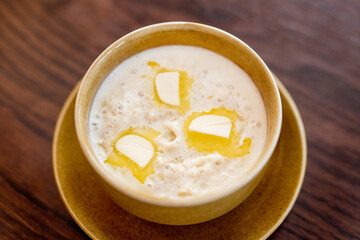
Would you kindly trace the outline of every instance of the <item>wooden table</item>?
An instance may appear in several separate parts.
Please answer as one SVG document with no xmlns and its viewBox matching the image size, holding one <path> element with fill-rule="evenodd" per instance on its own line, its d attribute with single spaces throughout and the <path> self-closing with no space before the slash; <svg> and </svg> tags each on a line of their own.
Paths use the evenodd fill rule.
<svg viewBox="0 0 360 240">
<path fill-rule="evenodd" d="M 287 87 L 297 103 L 304 121 L 308 139 L 308 165 L 304 185 L 295 206 L 284 222 L 269 239 L 360 239 L 360 35 L 360 2 L 356 0 L 319 0 L 213 1 L 208 0 L 148 1 L 143 0 L 131 1 L 100 0 L 86 1 L 59 0 L 55 1 L 35 1 L 1 0 L 0 8 L 0 239 L 82 239 L 87 237 L 68 214 L 58 194 L 52 171 L 51 148 L 54 126 L 61 107 L 68 94 L 83 75 L 92 62 L 108 45 L 130 31 L 153 23 L 176 20 L 194 21 L 208 24 L 224 29 L 248 43 L 265 61 Z"/>
</svg>

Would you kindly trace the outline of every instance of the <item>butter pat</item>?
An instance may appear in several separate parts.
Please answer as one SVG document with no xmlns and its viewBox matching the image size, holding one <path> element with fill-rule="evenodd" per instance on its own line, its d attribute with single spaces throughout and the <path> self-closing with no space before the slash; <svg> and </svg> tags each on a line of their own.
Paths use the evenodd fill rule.
<svg viewBox="0 0 360 240">
<path fill-rule="evenodd" d="M 207 115 L 199 116 L 192 121 L 189 126 L 189 130 L 201 133 L 213 135 L 225 138 L 229 138 L 231 130 L 232 124 L 229 118 L 222 116 L 221 116 L 209 114 Z"/>
<path fill-rule="evenodd" d="M 146 166 L 150 161 L 152 158 L 154 154 L 154 148 L 151 142 L 142 137 L 135 135 L 129 134 L 131 135 L 126 135 L 121 138 L 117 141 L 115 146 L 117 150 L 132 160 L 138 165 L 142 168 Z"/>
<path fill-rule="evenodd" d="M 167 104 L 171 105 L 178 106 L 180 105 L 179 84 L 179 72 L 163 72 L 165 73 L 161 73 L 157 74 L 155 81 L 156 90 L 160 100 Z"/>
</svg>

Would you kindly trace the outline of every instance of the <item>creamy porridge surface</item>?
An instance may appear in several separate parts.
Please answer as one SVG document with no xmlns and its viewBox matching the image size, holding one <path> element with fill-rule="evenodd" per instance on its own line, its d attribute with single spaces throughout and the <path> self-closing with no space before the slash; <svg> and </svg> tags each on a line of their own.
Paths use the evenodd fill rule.
<svg viewBox="0 0 360 240">
<path fill-rule="evenodd" d="M 196 197 L 207 194 L 246 176 L 251 168 L 255 165 L 265 143 L 267 131 L 267 121 L 265 109 L 260 93 L 248 75 L 230 60 L 216 53 L 199 47 L 175 45 L 169 45 L 146 50 L 129 58 L 116 67 L 108 76 L 102 84 L 92 104 L 90 115 L 89 128 L 91 143 L 97 158 L 113 177 L 144 193 L 160 198 L 177 199 Z M 231 110 L 239 116 L 234 123 L 234 130 L 241 138 L 238 144 L 243 144 L 243 138 L 252 139 L 248 154 L 238 157 L 227 157 L 217 151 L 209 152 L 202 152 L 189 145 L 185 137 L 186 121 L 194 112 L 209 112 L 213 109 L 220 109 Z M 153 173 L 147 176 L 142 184 L 135 176 L 131 169 L 114 165 L 106 161 L 114 149 L 114 141 L 120 133 L 130 128 L 152 128 L 159 133 L 152 142 L 156 148 L 156 157 L 153 163 Z M 190 103 L 189 108 L 183 111 L 171 107 L 158 104 L 154 98 L 154 83 L 148 77 L 154 68 L 148 63 L 155 63 L 162 68 L 186 72 L 193 79 L 188 96 Z"/>
</svg>

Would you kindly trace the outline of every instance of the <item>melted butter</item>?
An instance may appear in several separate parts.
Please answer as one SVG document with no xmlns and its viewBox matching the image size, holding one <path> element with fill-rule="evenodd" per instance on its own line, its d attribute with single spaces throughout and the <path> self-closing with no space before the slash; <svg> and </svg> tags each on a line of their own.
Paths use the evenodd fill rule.
<svg viewBox="0 0 360 240">
<path fill-rule="evenodd" d="M 184 123 L 185 139 L 187 144 L 189 148 L 192 147 L 196 149 L 197 151 L 202 152 L 210 153 L 216 151 L 223 156 L 231 158 L 240 157 L 249 153 L 249 151 L 251 144 L 251 138 L 244 138 L 241 145 L 239 147 L 239 143 L 241 138 L 240 133 L 236 131 L 235 122 L 240 118 L 235 111 L 228 110 L 222 106 L 221 108 L 213 109 L 208 112 L 194 112 L 186 119 Z M 230 135 L 229 139 L 221 137 L 202 133 L 191 131 L 189 130 L 189 126 L 193 119 L 206 114 L 211 114 L 220 116 L 224 116 L 230 119 L 232 126 Z"/>
<path fill-rule="evenodd" d="M 114 150 L 110 153 L 104 163 L 109 163 L 115 166 L 124 167 L 128 168 L 132 172 L 133 176 L 139 180 L 139 182 L 144 183 L 147 177 L 151 174 L 155 173 L 154 169 L 154 165 L 157 155 L 157 147 L 154 143 L 154 140 L 160 133 L 150 128 L 131 128 L 121 132 L 114 140 L 111 145 Z M 146 139 L 152 143 L 154 148 L 154 154 L 152 158 L 146 166 L 142 168 L 136 163 L 132 160 L 117 150 L 115 146 L 116 142 L 122 137 L 131 134 L 140 136 Z"/>
<path fill-rule="evenodd" d="M 147 74 L 143 76 L 147 78 L 152 81 L 153 85 L 154 99 L 155 102 L 158 107 L 162 107 L 174 109 L 180 113 L 184 113 L 190 109 L 190 92 L 191 86 L 193 82 L 193 78 L 189 76 L 189 74 L 185 71 L 176 70 L 168 69 L 161 67 L 158 63 L 150 61 L 148 64 L 151 68 L 151 71 Z M 163 73 L 165 72 L 178 72 L 179 74 L 179 90 L 180 102 L 180 106 L 173 106 L 162 102 L 158 95 L 156 91 L 155 82 L 156 77 L 158 73 Z"/>
</svg>

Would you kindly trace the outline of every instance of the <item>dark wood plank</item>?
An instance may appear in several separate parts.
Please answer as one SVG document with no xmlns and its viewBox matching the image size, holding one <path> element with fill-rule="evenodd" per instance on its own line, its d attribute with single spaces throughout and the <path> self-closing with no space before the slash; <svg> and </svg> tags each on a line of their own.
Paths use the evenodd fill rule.
<svg viewBox="0 0 360 240">
<path fill-rule="evenodd" d="M 299 198 L 286 220 L 270 238 L 275 239 L 360 239 L 360 122 L 360 27 L 360 2 L 356 0 L 330 0 L 316 1 L 306 0 L 230 1 L 189 0 L 181 1 L 130 1 L 100 0 L 88 1 L 54 0 L 32 1 L 18 0 L 0 1 L 0 233 L 1 239 L 80 239 L 87 238 L 67 212 L 58 194 L 52 174 L 51 157 L 52 134 L 57 117 L 65 98 L 93 61 L 108 45 L 123 35 L 139 27 L 158 22 L 180 20 L 201 22 L 221 28 L 239 37 L 256 50 L 289 89 L 298 105 L 304 120 L 308 139 L 308 166 L 305 181 Z"/>
</svg>

